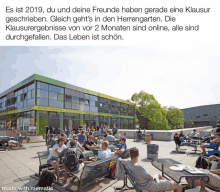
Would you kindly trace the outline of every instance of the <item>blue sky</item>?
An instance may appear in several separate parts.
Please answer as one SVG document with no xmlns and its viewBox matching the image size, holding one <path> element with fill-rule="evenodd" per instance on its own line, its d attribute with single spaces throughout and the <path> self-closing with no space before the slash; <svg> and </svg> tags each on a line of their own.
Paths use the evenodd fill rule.
<svg viewBox="0 0 220 192">
<path fill-rule="evenodd" d="M 25 47 L 0 47 L 0 93 L 35 73 L 41 75 L 109 95 L 123 99 L 130 99 L 133 93 L 143 90 L 148 93 L 153 94 L 162 106 L 174 106 L 180 108 L 184 108 L 202 105 L 215 104 L 220 103 L 220 93 L 219 89 L 220 85 L 219 71 L 220 67 L 220 57 L 219 53 L 215 47 L 190 47 L 186 49 L 173 49 L 166 50 L 165 46 L 156 48 L 151 47 L 109 47 L 87 47 L 83 46 L 73 47 L 39 47 L 35 46 Z"/>
</svg>

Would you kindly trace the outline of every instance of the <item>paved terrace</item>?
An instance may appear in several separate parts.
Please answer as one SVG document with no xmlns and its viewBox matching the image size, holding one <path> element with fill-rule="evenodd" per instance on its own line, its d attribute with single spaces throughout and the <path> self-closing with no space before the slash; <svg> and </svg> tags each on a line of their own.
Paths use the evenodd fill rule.
<svg viewBox="0 0 220 192">
<path fill-rule="evenodd" d="M 24 191 L 32 191 L 27 187 L 31 187 L 37 183 L 37 180 L 29 177 L 35 173 L 38 173 L 39 160 L 36 152 L 45 151 L 46 147 L 44 142 L 40 143 L 30 143 L 24 144 L 25 149 L 19 150 L 4 151 L 0 152 L 0 191 L 4 191 L 2 187 L 14 187 L 14 191 L 18 191 L 20 186 Z M 152 143 L 159 145 L 159 158 L 171 158 L 185 164 L 194 165 L 198 155 L 192 155 L 171 153 L 171 151 L 175 149 L 175 145 L 173 141 L 152 141 Z M 133 139 L 127 139 L 127 144 L 129 148 L 135 146 L 140 150 L 139 164 L 143 165 L 149 174 L 153 175 L 161 172 L 154 168 L 151 164 L 150 160 L 147 159 L 147 145 L 142 142 L 134 142 Z M 88 191 L 93 192 L 97 191 L 100 192 L 102 191 L 107 192 L 114 192 L 114 187 L 118 187 L 122 186 L 123 181 L 111 180 L 106 178 L 106 179 L 93 185 L 88 188 L 84 188 L 83 191 Z M 187 150 L 192 150 L 192 148 L 188 148 Z M 59 191 L 54 189 L 53 192 Z M 130 191 L 135 191 L 133 190 L 127 190 Z"/>
</svg>

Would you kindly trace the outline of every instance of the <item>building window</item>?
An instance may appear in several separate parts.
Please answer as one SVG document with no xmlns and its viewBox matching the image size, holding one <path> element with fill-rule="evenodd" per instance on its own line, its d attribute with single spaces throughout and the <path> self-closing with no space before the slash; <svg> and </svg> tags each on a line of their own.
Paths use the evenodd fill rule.
<svg viewBox="0 0 220 192">
<path fill-rule="evenodd" d="M 89 100 L 85 99 L 85 105 L 89 105 Z"/>
<path fill-rule="evenodd" d="M 208 116 L 208 114 L 203 114 L 203 116 Z"/>
<path fill-rule="evenodd" d="M 196 118 L 200 118 L 202 116 L 196 116 Z"/>
</svg>

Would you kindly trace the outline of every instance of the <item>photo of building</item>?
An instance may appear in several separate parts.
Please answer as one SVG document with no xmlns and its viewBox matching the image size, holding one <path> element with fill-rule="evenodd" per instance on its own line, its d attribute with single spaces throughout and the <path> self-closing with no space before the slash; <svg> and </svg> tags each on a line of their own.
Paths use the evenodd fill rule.
<svg viewBox="0 0 220 192">
<path fill-rule="evenodd" d="M 108 124 L 111 129 L 114 123 L 120 129 L 135 129 L 135 104 L 128 101 L 123 100 L 82 88 L 39 75 L 35 74 L 0 94 L 0 130 L 9 130 L 14 129 L 25 130 L 29 130 L 29 127 L 36 127 L 37 134 L 44 135 L 45 133 L 45 123 L 54 128 L 64 129 L 66 127 L 77 126 L 84 123 L 96 126 L 98 124 Z"/>
</svg>

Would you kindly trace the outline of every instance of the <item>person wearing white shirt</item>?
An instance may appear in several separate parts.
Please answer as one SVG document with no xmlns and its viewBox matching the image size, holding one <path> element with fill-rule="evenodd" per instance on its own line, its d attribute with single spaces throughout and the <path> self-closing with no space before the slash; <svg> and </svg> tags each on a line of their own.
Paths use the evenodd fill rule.
<svg viewBox="0 0 220 192">
<path fill-rule="evenodd" d="M 104 141 L 102 144 L 102 150 L 98 152 L 98 159 L 96 160 L 102 160 L 100 159 L 108 158 L 114 155 L 111 151 L 111 150 L 108 149 L 109 142 L 108 141 Z"/>
<path fill-rule="evenodd" d="M 196 137 L 198 134 L 196 129 L 193 129 L 193 130 L 190 134 L 191 137 Z"/>
<path fill-rule="evenodd" d="M 57 172 L 57 168 L 58 162 L 55 160 L 53 160 L 53 157 L 58 157 L 58 154 L 62 152 L 65 148 L 67 148 L 64 143 L 65 141 L 65 139 L 63 138 L 59 138 L 57 142 L 59 143 L 57 144 L 55 144 L 52 149 L 48 157 L 47 163 L 53 166 L 56 174 Z"/>
<path fill-rule="evenodd" d="M 120 139 L 121 135 L 122 136 L 119 131 L 116 132 L 118 133 L 113 136 L 117 139 Z"/>
<path fill-rule="evenodd" d="M 73 131 L 72 130 L 68 138 L 71 140 L 71 138 L 72 140 L 75 135 Z"/>
</svg>

